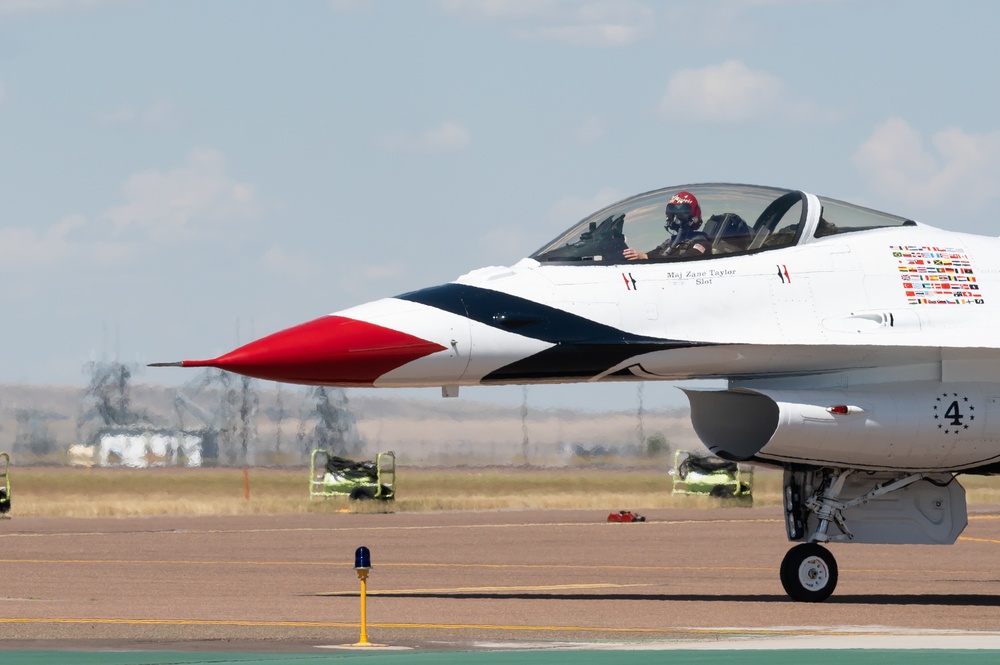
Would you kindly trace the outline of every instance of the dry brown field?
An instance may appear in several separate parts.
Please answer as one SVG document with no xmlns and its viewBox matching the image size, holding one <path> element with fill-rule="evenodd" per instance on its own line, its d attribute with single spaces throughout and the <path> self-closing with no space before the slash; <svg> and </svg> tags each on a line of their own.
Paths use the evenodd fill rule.
<svg viewBox="0 0 1000 665">
<path fill-rule="evenodd" d="M 395 502 L 354 502 L 343 497 L 309 498 L 309 468 L 253 468 L 246 471 L 238 468 L 169 468 L 127 469 L 123 468 L 11 467 L 12 515 L 29 517 L 130 517 L 176 515 L 267 515 L 345 512 L 424 512 L 446 510 L 494 510 L 534 508 L 577 509 L 601 508 L 638 510 L 669 507 L 705 507 L 726 505 L 722 500 L 671 494 L 671 478 L 664 469 L 489 467 L 451 468 L 398 468 Z M 777 505 L 780 493 L 780 472 L 765 471 L 757 473 L 757 505 Z"/>
<path fill-rule="evenodd" d="M 548 509 L 597 509 L 642 511 L 665 508 L 721 508 L 735 505 L 722 499 L 671 494 L 671 478 L 665 468 L 571 468 L 507 467 L 398 468 L 396 502 L 353 502 L 343 497 L 309 498 L 309 468 L 253 468 L 246 471 L 238 468 L 130 468 L 11 467 L 12 516 L 35 517 L 128 517 L 182 515 L 269 515 L 350 512 L 418 512 L 471 510 Z M 780 506 L 781 471 L 759 467 L 754 474 L 754 507 Z M 969 507 L 1000 504 L 1000 479 L 964 475 L 960 480 L 967 489 Z"/>
</svg>

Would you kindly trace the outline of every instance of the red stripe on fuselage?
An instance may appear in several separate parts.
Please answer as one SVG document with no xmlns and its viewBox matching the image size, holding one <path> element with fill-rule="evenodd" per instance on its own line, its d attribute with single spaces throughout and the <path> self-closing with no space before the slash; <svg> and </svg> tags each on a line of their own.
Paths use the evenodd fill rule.
<svg viewBox="0 0 1000 665">
<path fill-rule="evenodd" d="M 183 365 L 189 367 L 214 367 L 258 378 L 291 383 L 355 386 L 370 386 L 382 375 L 417 359 L 445 349 L 446 347 L 396 330 L 341 316 L 326 316 L 278 332 L 248 344 L 212 360 L 184 361 Z"/>
</svg>

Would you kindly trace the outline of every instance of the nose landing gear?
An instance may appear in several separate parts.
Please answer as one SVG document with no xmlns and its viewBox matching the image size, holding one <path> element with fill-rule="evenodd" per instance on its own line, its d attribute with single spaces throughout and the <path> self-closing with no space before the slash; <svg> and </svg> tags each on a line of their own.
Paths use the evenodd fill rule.
<svg viewBox="0 0 1000 665">
<path fill-rule="evenodd" d="M 783 588 L 793 600 L 803 602 L 820 602 L 826 600 L 835 590 L 838 579 L 838 568 L 835 558 L 827 549 L 815 543 L 802 543 L 789 550 L 782 562 L 780 570 L 780 577 Z"/>
<path fill-rule="evenodd" d="M 820 544 L 829 543 L 914 544 L 952 544 L 967 525 L 965 491 L 952 473 L 862 470 L 838 468 L 785 468 L 783 503 L 788 540 L 801 542 L 787 553 L 781 564 L 780 577 L 784 589 L 794 601 L 821 602 L 833 593 L 838 581 L 838 568 L 833 554 Z M 891 493 L 892 499 L 883 499 Z"/>
</svg>

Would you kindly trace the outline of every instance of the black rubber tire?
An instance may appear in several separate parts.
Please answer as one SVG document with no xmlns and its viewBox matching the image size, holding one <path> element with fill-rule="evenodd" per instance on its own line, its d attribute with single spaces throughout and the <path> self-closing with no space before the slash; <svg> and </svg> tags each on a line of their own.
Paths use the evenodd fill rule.
<svg viewBox="0 0 1000 665">
<path fill-rule="evenodd" d="M 716 498 L 729 499 L 733 498 L 736 495 L 732 486 L 719 484 L 715 486 L 710 490 L 709 495 Z"/>
<path fill-rule="evenodd" d="M 821 602 L 832 596 L 838 581 L 838 568 L 834 556 L 825 548 L 815 543 L 802 543 L 787 552 L 781 564 L 780 575 L 782 586 L 791 599 L 800 602 Z"/>
<path fill-rule="evenodd" d="M 349 496 L 350 500 L 366 501 L 374 498 L 374 492 L 367 488 L 358 487 L 352 490 Z"/>
</svg>

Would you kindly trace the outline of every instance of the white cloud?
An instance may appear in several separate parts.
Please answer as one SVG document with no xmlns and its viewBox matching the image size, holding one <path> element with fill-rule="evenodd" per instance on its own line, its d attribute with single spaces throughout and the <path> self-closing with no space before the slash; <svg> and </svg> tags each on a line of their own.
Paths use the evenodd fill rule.
<svg viewBox="0 0 1000 665">
<path fill-rule="evenodd" d="M 0 228 L 0 272 L 15 271 L 22 277 L 32 272 L 48 275 L 59 275 L 59 279 L 66 279 L 65 272 L 77 270 L 87 270 L 95 266 L 113 265 L 134 259 L 138 256 L 138 244 L 129 241 L 100 235 L 93 222 L 78 214 L 73 214 L 65 217 L 41 232 L 31 228 Z"/>
<path fill-rule="evenodd" d="M 555 41 L 575 46 L 624 46 L 635 42 L 639 40 L 643 32 L 642 25 L 631 25 L 603 23 L 601 24 L 586 24 L 564 25 L 517 30 L 514 35 L 525 38 L 536 38 Z"/>
<path fill-rule="evenodd" d="M 73 230 L 83 225 L 85 221 L 79 214 L 66 217 L 41 233 L 32 228 L 14 227 L 0 228 L 0 263 L 5 269 L 16 268 L 49 266 L 59 263 L 70 253 L 70 242 L 68 237 Z"/>
<path fill-rule="evenodd" d="M 456 122 L 445 122 L 439 126 L 431 128 L 417 135 L 411 135 L 400 133 L 386 135 L 378 139 L 378 143 L 384 150 L 428 153 L 433 152 L 444 152 L 465 150 L 470 146 L 472 141 L 470 131 L 463 125 Z"/>
<path fill-rule="evenodd" d="M 837 118 L 836 112 L 824 110 L 808 102 L 794 99 L 780 79 L 764 71 L 752 70 L 739 60 L 729 60 L 720 64 L 696 69 L 682 69 L 672 76 L 657 108 L 661 116 L 670 120 L 699 123 L 737 124 L 760 121 L 828 122 Z"/>
<path fill-rule="evenodd" d="M 439 3 L 449 13 L 474 19 L 490 21 L 499 20 L 505 21 L 529 19 L 541 17 L 549 17 L 558 12 L 559 6 L 567 4 L 561 0 L 443 0 Z"/>
<path fill-rule="evenodd" d="M 661 24 L 669 26 L 696 26 L 696 29 L 671 31 L 670 39 L 678 45 L 686 47 L 695 46 L 700 49 L 723 46 L 730 50 L 734 47 L 750 47 L 760 49 L 762 40 L 781 39 L 780 28 L 769 19 L 770 14 L 767 10 L 771 7 L 845 4 L 858 3 L 858 0 L 694 0 L 682 2 L 662 3 Z"/>
<path fill-rule="evenodd" d="M 201 148 L 190 151 L 186 165 L 168 172 L 150 171 L 131 176 L 122 187 L 126 203 L 109 210 L 105 215 L 121 231 L 128 229 L 140 229 L 146 231 L 155 240 L 181 240 L 200 230 L 215 228 L 223 224 L 251 220 L 259 214 L 260 206 L 254 187 L 247 183 L 236 182 L 225 173 L 225 157 L 217 150 Z"/>
<path fill-rule="evenodd" d="M 219 224 L 250 219 L 260 212 L 253 186 L 232 181 L 224 172 L 224 160 L 220 152 L 202 149 L 192 151 L 185 167 L 166 173 L 152 171 L 132 176 L 122 185 L 126 203 L 91 219 L 81 214 L 67 215 L 51 226 L 40 230 L 30 227 L 0 227 L 0 271 L 46 271 L 54 268 L 108 266 L 141 259 L 159 248 L 147 241 L 177 240 L 196 235 L 197 229 L 217 228 Z"/>
<path fill-rule="evenodd" d="M 442 0 L 441 5 L 446 12 L 471 20 L 509 24 L 514 36 L 521 39 L 551 40 L 576 46 L 624 46 L 635 42 L 652 32 L 653 11 L 643 3 L 624 0 Z"/>
<path fill-rule="evenodd" d="M 900 118 L 891 118 L 877 127 L 869 138 L 864 141 L 853 157 L 856 168 L 866 177 L 873 188 L 890 197 L 927 206 L 945 205 L 978 211 L 1000 198 L 1000 131 L 977 134 L 969 134 L 957 128 L 950 128 L 932 135 L 929 148 L 917 130 Z"/>
<path fill-rule="evenodd" d="M 103 114 L 100 118 L 101 123 L 108 126 L 127 127 L 135 127 L 151 129 L 168 130 L 177 129 L 182 123 L 183 115 L 177 107 L 168 101 L 160 101 L 144 108 L 125 107 Z"/>
<path fill-rule="evenodd" d="M 724 123 L 735 123 L 747 121 L 763 115 L 777 105 L 784 93 L 784 85 L 780 80 L 765 72 L 752 71 L 739 61 L 730 60 L 718 65 L 713 65 L 698 69 L 684 69 L 672 76 L 659 107 L 660 112 L 666 117 L 695 121 L 701 120 Z"/>
<path fill-rule="evenodd" d="M 89 239 L 83 236 L 89 224 L 83 215 L 73 214 L 63 218 L 48 228 L 40 232 L 32 228 L 20 227 L 0 228 L 0 271 L 17 271 L 20 275 L 27 271 L 47 271 L 54 267 L 64 268 L 71 264 L 105 265 L 121 261 L 134 253 L 129 244 L 112 239 Z"/>
</svg>

